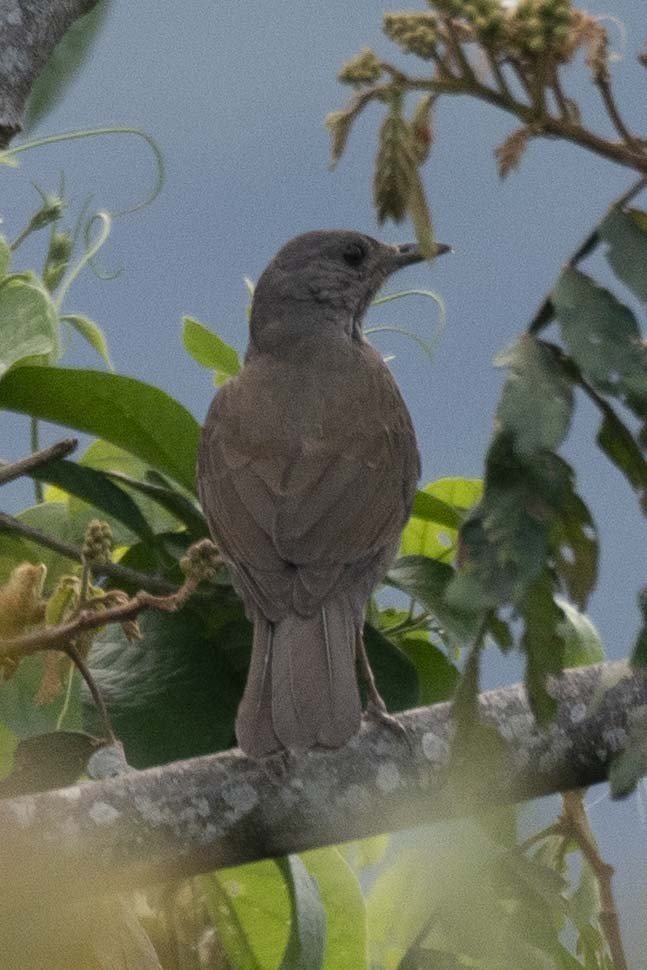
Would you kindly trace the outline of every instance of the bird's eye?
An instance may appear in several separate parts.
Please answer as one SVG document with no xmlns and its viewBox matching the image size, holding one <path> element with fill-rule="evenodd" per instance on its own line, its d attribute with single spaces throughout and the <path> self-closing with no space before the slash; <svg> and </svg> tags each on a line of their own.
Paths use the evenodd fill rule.
<svg viewBox="0 0 647 970">
<path fill-rule="evenodd" d="M 360 265 L 364 259 L 365 253 L 363 247 L 355 243 L 350 243 L 344 250 L 342 254 L 344 260 L 349 266 L 356 267 Z"/>
</svg>

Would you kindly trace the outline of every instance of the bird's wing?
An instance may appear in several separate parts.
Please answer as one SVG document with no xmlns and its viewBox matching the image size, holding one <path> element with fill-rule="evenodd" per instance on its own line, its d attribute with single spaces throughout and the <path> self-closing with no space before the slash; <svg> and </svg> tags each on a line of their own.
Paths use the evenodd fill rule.
<svg viewBox="0 0 647 970">
<path fill-rule="evenodd" d="M 208 417 L 201 444 L 198 476 L 201 502 L 212 530 L 253 601 L 271 618 L 294 608 L 296 595 L 300 612 L 314 609 L 333 591 L 342 577 L 384 568 L 382 551 L 392 548 L 409 513 L 419 473 L 418 455 L 409 415 L 392 378 L 380 362 L 362 374 L 361 386 L 344 385 L 325 401 L 320 424 L 309 433 L 283 433 L 286 417 L 270 400 L 250 411 L 249 390 L 243 378 L 230 382 L 217 394 Z"/>
</svg>

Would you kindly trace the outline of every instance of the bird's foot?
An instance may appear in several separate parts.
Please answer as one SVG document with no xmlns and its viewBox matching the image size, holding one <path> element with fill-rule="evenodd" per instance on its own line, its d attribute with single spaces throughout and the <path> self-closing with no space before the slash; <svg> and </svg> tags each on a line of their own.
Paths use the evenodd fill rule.
<svg viewBox="0 0 647 970">
<path fill-rule="evenodd" d="M 385 726 L 397 736 L 405 741 L 411 750 L 413 749 L 412 740 L 406 728 L 396 716 L 389 713 L 381 697 L 379 703 L 372 699 L 369 699 L 364 714 L 366 719 Z"/>
</svg>

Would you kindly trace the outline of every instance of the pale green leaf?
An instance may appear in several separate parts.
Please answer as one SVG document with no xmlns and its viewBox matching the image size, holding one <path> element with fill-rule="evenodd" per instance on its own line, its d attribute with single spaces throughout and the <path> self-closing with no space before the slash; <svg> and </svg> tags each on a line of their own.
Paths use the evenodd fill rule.
<svg viewBox="0 0 647 970">
<path fill-rule="evenodd" d="M 57 349 L 58 318 L 53 304 L 45 289 L 21 276 L 5 277 L 0 286 L 0 378 L 13 365 L 28 358 L 39 356 L 55 357 Z"/>
<path fill-rule="evenodd" d="M 89 319 L 81 315 L 75 314 L 65 314 L 61 319 L 69 323 L 96 351 L 103 359 L 110 370 L 114 370 L 110 356 L 106 338 L 104 333 L 98 325 Z"/>
<path fill-rule="evenodd" d="M 183 329 L 182 338 L 185 349 L 199 364 L 216 372 L 217 377 L 226 379 L 237 374 L 241 368 L 238 353 L 215 333 L 193 318 L 186 316 L 183 319 Z"/>
</svg>

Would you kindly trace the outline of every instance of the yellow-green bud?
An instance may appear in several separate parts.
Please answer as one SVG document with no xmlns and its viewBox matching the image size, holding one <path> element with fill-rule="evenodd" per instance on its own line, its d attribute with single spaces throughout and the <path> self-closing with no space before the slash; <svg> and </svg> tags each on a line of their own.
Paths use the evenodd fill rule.
<svg viewBox="0 0 647 970">
<path fill-rule="evenodd" d="M 111 562 L 111 556 L 113 543 L 112 530 L 108 523 L 93 518 L 87 525 L 82 548 L 82 557 L 85 562 L 95 565 L 102 565 Z"/>
<path fill-rule="evenodd" d="M 384 16 L 383 28 L 386 35 L 401 46 L 406 52 L 415 54 L 424 59 L 429 59 L 434 56 L 438 37 L 436 20 L 432 15 L 423 13 L 389 13 Z"/>
<path fill-rule="evenodd" d="M 339 82 L 358 86 L 373 84 L 381 77 L 382 69 L 379 60 L 374 52 L 370 48 L 366 48 L 343 65 L 338 75 Z"/>
</svg>

